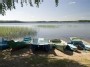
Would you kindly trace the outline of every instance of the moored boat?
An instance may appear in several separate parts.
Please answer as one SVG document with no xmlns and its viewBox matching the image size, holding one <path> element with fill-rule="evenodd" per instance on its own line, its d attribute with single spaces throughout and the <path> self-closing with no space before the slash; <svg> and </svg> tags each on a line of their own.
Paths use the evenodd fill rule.
<svg viewBox="0 0 90 67">
<path fill-rule="evenodd" d="M 68 43 L 65 49 L 72 51 L 77 51 L 77 47 L 72 44 Z"/>
<path fill-rule="evenodd" d="M 59 50 L 64 51 L 65 47 L 66 49 L 67 43 L 65 41 L 58 39 L 53 39 L 49 41 L 53 44 L 54 44 L 55 48 Z"/>
<path fill-rule="evenodd" d="M 32 40 L 31 37 L 24 37 L 23 42 L 27 43 L 25 44 L 30 44 Z"/>
<path fill-rule="evenodd" d="M 9 48 L 8 44 L 7 43 L 7 39 L 0 37 L 0 50 L 3 50 Z"/>
<path fill-rule="evenodd" d="M 13 50 L 11 51 L 15 51 L 23 48 L 27 46 L 29 46 L 24 42 L 18 42 L 20 41 L 15 42 L 14 40 L 12 40 L 8 41 L 8 43 L 9 47 Z"/>
<path fill-rule="evenodd" d="M 79 38 L 75 37 L 70 37 L 71 43 L 72 44 L 78 48 L 79 49 L 86 50 L 90 50 L 90 44 L 83 40 Z"/>
<path fill-rule="evenodd" d="M 76 51 L 77 49 L 77 47 L 64 41 L 65 40 L 56 39 L 52 39 L 51 41 L 55 46 L 55 48 L 61 51 L 67 50 L 72 51 Z"/>
<path fill-rule="evenodd" d="M 41 50 L 46 51 L 50 51 L 50 43 L 48 39 L 42 38 L 35 38 L 33 39 L 32 40 L 32 47 L 31 47 L 33 51 Z"/>
</svg>

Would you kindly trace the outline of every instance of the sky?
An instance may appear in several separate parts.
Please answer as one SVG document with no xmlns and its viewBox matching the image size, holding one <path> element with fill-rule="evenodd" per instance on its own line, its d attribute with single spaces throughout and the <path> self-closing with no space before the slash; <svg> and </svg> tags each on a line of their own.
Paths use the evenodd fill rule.
<svg viewBox="0 0 90 67">
<path fill-rule="evenodd" d="M 2 3 L 2 0 L 0 0 L 0 3 Z"/>
<path fill-rule="evenodd" d="M 19 3 L 15 3 L 16 9 L 12 9 L 11 11 L 9 10 L 6 11 L 6 15 L 2 16 L 0 13 L 0 20 L 11 20 L 26 21 L 69 21 L 84 20 L 90 20 L 90 0 L 59 0 L 59 3 L 57 7 L 56 8 L 55 1 L 56 0 L 44 0 L 44 2 L 40 3 L 39 9 L 38 6 L 37 8 L 35 4 L 34 3 L 32 8 L 29 4 L 30 3 L 25 4 L 25 2 L 23 7 L 21 7 L 20 0 L 19 1 Z"/>
</svg>

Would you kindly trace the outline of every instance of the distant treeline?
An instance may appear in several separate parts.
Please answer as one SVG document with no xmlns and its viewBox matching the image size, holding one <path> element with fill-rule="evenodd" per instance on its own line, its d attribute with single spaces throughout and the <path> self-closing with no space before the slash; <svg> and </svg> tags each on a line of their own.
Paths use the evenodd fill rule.
<svg viewBox="0 0 90 67">
<path fill-rule="evenodd" d="M 0 21 L 0 23 L 78 23 L 81 22 L 79 23 L 84 22 L 90 22 L 90 20 L 79 20 L 77 21 Z"/>
<path fill-rule="evenodd" d="M 90 20 L 79 20 L 79 22 L 90 22 Z"/>
<path fill-rule="evenodd" d="M 0 23 L 25 23 L 22 21 L 0 21 Z"/>
</svg>

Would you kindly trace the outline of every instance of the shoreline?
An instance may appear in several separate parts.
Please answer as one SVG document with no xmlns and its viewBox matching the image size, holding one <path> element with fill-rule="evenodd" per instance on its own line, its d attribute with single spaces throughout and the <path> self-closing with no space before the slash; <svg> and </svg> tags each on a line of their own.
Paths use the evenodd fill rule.
<svg viewBox="0 0 90 67">
<path fill-rule="evenodd" d="M 0 23 L 90 23 L 90 22 L 84 21 L 0 21 Z"/>
</svg>

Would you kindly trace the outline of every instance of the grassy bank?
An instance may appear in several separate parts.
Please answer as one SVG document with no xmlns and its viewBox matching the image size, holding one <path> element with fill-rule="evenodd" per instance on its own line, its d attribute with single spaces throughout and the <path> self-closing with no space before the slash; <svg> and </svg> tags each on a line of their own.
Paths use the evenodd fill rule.
<svg viewBox="0 0 90 67">
<path fill-rule="evenodd" d="M 35 35 L 36 33 L 36 31 L 35 30 L 31 28 L 21 27 L 0 27 L 0 37 L 2 37 L 15 38 L 22 37 L 28 35 Z"/>
</svg>

